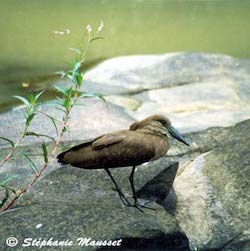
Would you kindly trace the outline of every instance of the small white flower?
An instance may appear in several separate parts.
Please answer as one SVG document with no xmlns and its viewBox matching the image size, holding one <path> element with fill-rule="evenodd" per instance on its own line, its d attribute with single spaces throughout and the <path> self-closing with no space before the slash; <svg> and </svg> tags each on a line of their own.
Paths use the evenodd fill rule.
<svg viewBox="0 0 250 251">
<path fill-rule="evenodd" d="M 64 35 L 66 33 L 62 31 L 54 31 L 54 34 L 60 35 Z"/>
<path fill-rule="evenodd" d="M 104 24 L 102 20 L 97 30 L 97 33 L 101 32 L 104 26 Z"/>
<path fill-rule="evenodd" d="M 70 29 L 67 29 L 65 30 L 66 34 L 70 34 L 71 33 Z"/>
<path fill-rule="evenodd" d="M 88 25 L 87 24 L 86 29 L 88 32 L 89 34 L 92 30 L 92 29 L 90 25 Z"/>
</svg>

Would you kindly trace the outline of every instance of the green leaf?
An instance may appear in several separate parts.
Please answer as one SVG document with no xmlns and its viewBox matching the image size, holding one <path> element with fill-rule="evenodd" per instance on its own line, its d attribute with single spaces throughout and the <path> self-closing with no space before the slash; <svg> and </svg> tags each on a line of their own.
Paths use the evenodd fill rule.
<svg viewBox="0 0 250 251">
<path fill-rule="evenodd" d="M 38 172 L 37 168 L 35 164 L 27 155 L 23 155 L 23 156 L 27 161 L 31 169 L 36 173 Z"/>
<path fill-rule="evenodd" d="M 89 40 L 90 43 L 96 40 L 103 39 L 105 38 L 102 37 L 95 37 Z"/>
<path fill-rule="evenodd" d="M 71 97 L 72 95 L 73 88 L 71 87 L 67 89 L 66 90 L 66 95 L 67 97 Z"/>
<path fill-rule="evenodd" d="M 76 75 L 76 81 L 78 86 L 80 87 L 82 83 L 82 79 L 83 79 L 81 74 L 77 74 L 79 75 Z"/>
<path fill-rule="evenodd" d="M 48 154 L 47 147 L 44 141 L 42 144 L 42 146 L 43 154 L 45 163 L 47 164 L 48 162 Z"/>
<path fill-rule="evenodd" d="M 30 107 L 31 104 L 30 103 L 27 99 L 21 96 L 13 96 L 18 99 L 24 103 L 26 107 Z"/>
<path fill-rule="evenodd" d="M 0 138 L 1 139 L 8 142 L 13 148 L 14 146 L 15 145 L 13 141 L 7 138 L 1 137 Z"/>
<path fill-rule="evenodd" d="M 67 75 L 68 78 L 74 83 L 76 83 L 74 76 L 70 75 Z"/>
<path fill-rule="evenodd" d="M 56 109 L 64 113 L 68 112 L 66 110 L 59 107 L 56 107 Z"/>
<path fill-rule="evenodd" d="M 2 186 L 5 190 L 5 196 L 0 202 L 0 208 L 2 208 L 9 198 L 10 196 L 10 192 L 14 192 L 12 193 L 16 194 L 16 191 L 13 189 L 7 186 L 1 185 L 1 188 Z"/>
<path fill-rule="evenodd" d="M 64 94 L 66 97 L 67 93 L 67 88 L 66 88 L 59 86 L 54 86 L 55 89 L 60 93 Z"/>
<path fill-rule="evenodd" d="M 33 113 L 29 115 L 28 116 L 26 119 L 26 125 L 29 126 L 31 122 L 36 114 L 37 113 Z"/>
<path fill-rule="evenodd" d="M 53 137 L 43 134 L 41 134 L 33 132 L 26 132 L 26 134 L 24 135 L 29 136 L 34 136 L 40 138 L 41 137 L 45 137 L 50 139 L 55 142 L 55 139 Z"/>
<path fill-rule="evenodd" d="M 55 121 L 56 119 L 49 115 L 45 113 L 41 113 L 50 119 L 53 124 L 55 128 L 57 136 L 59 133 L 58 132 L 58 128 L 56 122 Z"/>
<path fill-rule="evenodd" d="M 51 120 L 55 128 L 57 136 L 59 135 L 58 130 L 58 128 L 54 118 L 50 116 L 48 116 Z"/>
<path fill-rule="evenodd" d="M 108 104 L 105 99 L 103 95 L 101 94 L 93 93 L 79 92 L 81 91 L 77 92 L 80 93 L 79 98 L 98 98 L 102 100 L 105 104 L 108 109 L 109 109 Z"/>
<path fill-rule="evenodd" d="M 28 98 L 28 100 L 32 107 L 33 106 L 34 106 L 36 102 L 35 98 L 32 93 L 29 93 Z"/>
<path fill-rule="evenodd" d="M 63 77 L 67 76 L 68 73 L 64 71 L 57 71 L 56 73 L 57 75 L 61 75 L 61 78 L 65 78 Z"/>
<path fill-rule="evenodd" d="M 75 52 L 80 55 L 82 54 L 81 50 L 76 48 L 69 48 L 69 50 Z"/>
<path fill-rule="evenodd" d="M 44 89 L 43 91 L 39 92 L 35 97 L 35 100 L 36 102 L 45 91 Z"/>
<path fill-rule="evenodd" d="M 66 109 L 67 110 L 70 106 L 70 99 L 66 98 L 64 102 L 64 106 Z"/>
<path fill-rule="evenodd" d="M 13 179 L 18 177 L 20 175 L 14 174 L 12 175 L 11 175 L 6 178 L 1 182 L 0 181 L 0 186 L 2 186 Z"/>
<path fill-rule="evenodd" d="M 1 186 L 5 188 L 5 197 L 1 200 L 0 204 L 0 208 L 2 208 L 9 198 L 10 194 L 8 187 L 3 186 Z"/>
<path fill-rule="evenodd" d="M 81 64 L 81 61 L 76 61 L 74 65 L 73 72 L 75 72 L 79 70 L 81 66 L 82 62 Z"/>
</svg>

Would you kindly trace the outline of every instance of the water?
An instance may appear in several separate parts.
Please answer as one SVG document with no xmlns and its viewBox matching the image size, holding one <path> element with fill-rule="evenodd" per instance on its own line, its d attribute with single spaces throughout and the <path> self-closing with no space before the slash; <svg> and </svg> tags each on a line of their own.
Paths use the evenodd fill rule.
<svg viewBox="0 0 250 251">
<path fill-rule="evenodd" d="M 26 95 L 28 90 L 33 90 L 50 85 L 53 72 L 66 67 L 64 62 L 72 59 L 72 54 L 66 49 L 75 45 L 74 39 L 70 36 L 55 36 L 53 31 L 68 28 L 76 35 L 83 31 L 86 25 L 90 24 L 96 28 L 101 20 L 105 21 L 103 35 L 105 39 L 94 44 L 89 53 L 88 58 L 90 64 L 98 62 L 106 58 L 122 55 L 135 54 L 165 53 L 176 51 L 201 51 L 227 54 L 238 57 L 245 58 L 250 58 L 250 24 L 249 20 L 250 12 L 250 1 L 209 1 L 127 0 L 56 0 L 52 1 L 46 0 L 41 1 L 35 0 L 12 0 L 8 1 L 0 0 L 0 25 L 1 29 L 0 50 L 0 110 L 10 106 L 13 100 L 12 95 Z M 22 83 L 28 83 L 28 88 L 23 87 Z"/>
</svg>

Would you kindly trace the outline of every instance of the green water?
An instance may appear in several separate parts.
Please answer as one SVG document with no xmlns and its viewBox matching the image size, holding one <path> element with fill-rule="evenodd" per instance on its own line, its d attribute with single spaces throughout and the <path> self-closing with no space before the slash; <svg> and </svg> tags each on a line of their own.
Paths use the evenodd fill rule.
<svg viewBox="0 0 250 251">
<path fill-rule="evenodd" d="M 55 36 L 53 31 L 68 28 L 75 34 L 81 32 L 88 23 L 97 28 L 100 21 L 104 20 L 104 28 L 103 32 L 104 40 L 96 42 L 89 52 L 88 59 L 90 64 L 108 58 L 121 55 L 136 54 L 163 53 L 178 51 L 200 51 L 229 54 L 237 57 L 250 58 L 250 24 L 249 20 L 250 12 L 250 1 L 222 1 L 200 1 L 138 0 L 29 0 L 0 0 L 0 26 L 1 30 L 0 49 L 0 109 L 10 106 L 13 94 L 25 95 L 27 91 L 49 85 L 54 71 L 65 67 L 64 61 L 69 60 L 73 55 L 66 49 L 75 45 L 73 36 Z M 22 82 L 30 83 L 30 88 L 22 88 Z"/>
</svg>

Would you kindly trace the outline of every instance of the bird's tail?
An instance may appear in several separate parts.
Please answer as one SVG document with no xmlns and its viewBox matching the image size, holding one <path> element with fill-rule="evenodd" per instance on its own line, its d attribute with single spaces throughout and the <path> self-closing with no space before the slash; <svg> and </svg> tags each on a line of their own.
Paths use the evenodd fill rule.
<svg viewBox="0 0 250 251">
<path fill-rule="evenodd" d="M 65 152 L 60 153 L 57 157 L 59 163 L 66 164 L 67 164 L 64 160 L 64 158 L 65 154 L 69 151 L 65 151 Z"/>
<path fill-rule="evenodd" d="M 66 162 L 64 159 L 65 154 L 72 151 L 76 151 L 82 148 L 91 144 L 92 144 L 93 141 L 88 141 L 86 142 L 85 142 L 79 145 L 77 145 L 71 148 L 64 152 L 60 153 L 57 157 L 59 163 L 65 164 L 69 164 L 69 162 Z"/>
</svg>

